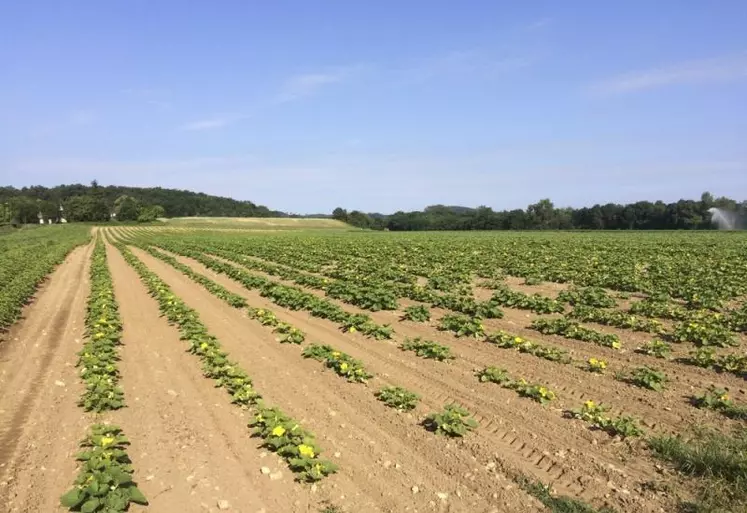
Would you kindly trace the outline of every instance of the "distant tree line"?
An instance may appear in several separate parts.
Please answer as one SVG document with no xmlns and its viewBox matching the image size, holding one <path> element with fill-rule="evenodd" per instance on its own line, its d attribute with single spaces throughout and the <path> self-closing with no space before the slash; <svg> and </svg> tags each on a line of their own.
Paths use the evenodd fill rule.
<svg viewBox="0 0 747 513">
<path fill-rule="evenodd" d="M 58 222 L 63 218 L 69 222 L 100 222 L 112 220 L 149 222 L 159 217 L 181 217 L 194 216 L 217 217 L 284 217 L 284 213 L 270 210 L 266 207 L 247 201 L 242 201 L 183 190 L 113 186 L 101 186 L 94 180 L 89 186 L 80 184 L 62 185 L 50 188 L 40 186 L 24 187 L 20 189 L 12 187 L 0 187 L 0 223 L 38 223 L 40 213 L 44 221 Z"/>
<path fill-rule="evenodd" d="M 390 215 L 368 214 L 356 210 L 349 212 L 339 207 L 333 211 L 332 217 L 361 228 L 398 231 L 443 230 L 567 230 L 571 229 L 588 230 L 649 230 L 714 229 L 708 209 L 716 207 L 734 213 L 743 219 L 747 218 L 747 201 L 738 202 L 726 197 L 714 198 L 712 194 L 704 192 L 699 200 L 682 200 L 672 203 L 641 201 L 624 205 L 612 203 L 579 208 L 556 208 L 550 199 L 544 199 L 523 209 L 497 211 L 485 206 L 474 208 L 438 205 L 430 206 L 422 211 L 398 212 Z"/>
</svg>

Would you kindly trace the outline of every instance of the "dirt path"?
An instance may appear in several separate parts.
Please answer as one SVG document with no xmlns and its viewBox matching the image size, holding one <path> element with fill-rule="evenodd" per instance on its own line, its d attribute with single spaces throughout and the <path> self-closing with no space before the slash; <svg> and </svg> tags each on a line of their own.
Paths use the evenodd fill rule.
<svg viewBox="0 0 747 513">
<path fill-rule="evenodd" d="M 419 424 L 419 415 L 398 414 L 380 404 L 372 395 L 376 388 L 348 383 L 330 372 L 324 372 L 318 362 L 302 359 L 299 347 L 279 344 L 272 333 L 246 317 L 243 312 L 229 307 L 171 267 L 140 250 L 133 248 L 134 253 L 173 288 L 175 293 L 200 313 L 201 318 L 226 349 L 254 378 L 256 387 L 268 401 L 295 417 L 316 434 L 327 456 L 341 465 L 340 473 L 324 481 L 318 488 L 350 511 L 426 511 L 432 509 L 431 503 L 442 511 L 532 511 L 535 502 L 490 465 L 492 451 L 490 447 L 465 440 L 453 442 L 426 432 Z M 439 493 L 448 493 L 448 500 L 438 498 Z"/>
<path fill-rule="evenodd" d="M 92 245 L 74 249 L 37 293 L 37 300 L 25 309 L 22 321 L 13 327 L 0 347 L 0 504 L 8 508 L 2 511 L 32 513 L 56 511 L 60 496 L 69 488 L 75 476 L 76 463 L 74 459 L 79 440 L 84 436 L 88 423 L 76 404 L 83 390 L 75 366 L 84 331 L 85 307 L 89 287 L 88 266 Z"/>
<path fill-rule="evenodd" d="M 149 297 L 144 286 L 116 249 L 108 245 L 107 252 L 124 326 L 121 372 L 128 407 L 111 415 L 123 428 L 133 443 L 131 453 L 140 486 L 151 502 L 149 510 L 161 513 L 201 513 L 218 510 L 218 501 L 227 500 L 233 510 L 244 513 L 285 511 L 292 512 L 316 511 L 316 501 L 307 488 L 292 483 L 285 466 L 272 455 L 257 447 L 257 442 L 249 436 L 247 413 L 230 404 L 227 394 L 202 375 L 198 359 L 185 352 L 185 343 L 179 340 L 178 330 L 160 317 L 157 302 Z M 260 472 L 262 466 L 284 471 L 284 479 L 275 481 Z"/>
</svg>

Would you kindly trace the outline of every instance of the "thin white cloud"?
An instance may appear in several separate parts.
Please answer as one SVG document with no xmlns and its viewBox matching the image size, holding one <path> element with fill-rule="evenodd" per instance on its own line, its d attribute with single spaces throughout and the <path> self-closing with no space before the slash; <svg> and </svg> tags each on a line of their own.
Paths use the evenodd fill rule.
<svg viewBox="0 0 747 513">
<path fill-rule="evenodd" d="M 728 82 L 747 78 L 747 52 L 734 56 L 722 57 L 689 61 L 668 66 L 632 72 L 624 74 L 604 80 L 592 86 L 592 91 L 601 94 L 622 94 L 659 88 L 671 85 Z"/>
<path fill-rule="evenodd" d="M 334 68 L 323 72 L 318 72 L 302 74 L 291 77 L 285 81 L 275 99 L 274 103 L 285 103 L 316 94 L 325 87 L 345 81 L 351 78 L 357 73 L 363 70 L 367 66 L 359 65 Z"/>
</svg>

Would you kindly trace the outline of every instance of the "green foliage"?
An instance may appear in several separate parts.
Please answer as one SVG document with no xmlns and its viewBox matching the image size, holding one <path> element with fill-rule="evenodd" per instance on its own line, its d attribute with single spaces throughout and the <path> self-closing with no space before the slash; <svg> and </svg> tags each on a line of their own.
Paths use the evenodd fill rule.
<svg viewBox="0 0 747 513">
<path fill-rule="evenodd" d="M 0 203 L 24 199 L 29 201 L 50 200 L 57 209 L 61 202 L 64 206 L 66 215 L 73 202 L 80 202 L 80 198 L 91 198 L 101 202 L 105 208 L 106 218 L 101 217 L 100 221 L 108 221 L 109 211 L 115 208 L 116 201 L 123 196 L 129 197 L 141 205 L 163 205 L 167 217 L 217 216 L 224 217 L 285 217 L 284 213 L 270 210 L 266 207 L 247 201 L 240 201 L 229 198 L 219 197 L 191 191 L 160 188 L 145 188 L 121 186 L 103 186 L 93 183 L 89 186 L 79 184 L 63 185 L 49 188 L 40 186 L 17 189 L 10 187 L 0 187 Z M 68 217 L 68 221 L 79 219 Z M 95 219 L 85 219 L 90 221 Z"/>
<path fill-rule="evenodd" d="M 86 411 L 99 412 L 118 409 L 124 406 L 124 394 L 118 383 L 119 378 L 117 346 L 121 345 L 122 325 L 117 302 L 114 295 L 112 278 L 108 268 L 104 243 L 98 238 L 91 258 L 90 273 L 90 292 L 87 303 L 86 324 L 86 339 L 78 357 L 77 365 L 85 385 L 85 391 L 79 403 Z"/>
<path fill-rule="evenodd" d="M 438 344 L 432 341 L 423 340 L 420 336 L 414 339 L 406 338 L 404 342 L 400 346 L 403 350 L 415 352 L 417 356 L 428 359 L 434 359 L 439 361 L 443 361 L 454 358 L 449 347 Z"/>
<path fill-rule="evenodd" d="M 311 344 L 303 350 L 302 355 L 306 358 L 311 358 L 325 363 L 327 367 L 332 369 L 339 375 L 346 378 L 349 382 L 356 382 L 363 383 L 373 376 L 366 371 L 361 362 L 344 353 L 336 350 L 328 345 Z"/>
<path fill-rule="evenodd" d="M 558 295 L 558 301 L 566 302 L 574 306 L 583 305 L 591 307 L 604 308 L 614 308 L 617 304 L 614 298 L 610 297 L 606 290 L 600 287 L 574 287 L 561 291 Z"/>
<path fill-rule="evenodd" d="M 605 431 L 612 436 L 619 436 L 624 438 L 640 436 L 643 432 L 639 427 L 637 422 L 634 418 L 627 416 L 623 416 L 611 418 L 606 414 L 610 408 L 602 404 L 589 400 L 584 402 L 581 408 L 577 410 L 572 410 L 571 415 L 575 418 L 580 419 L 590 424 L 594 427 Z"/>
<path fill-rule="evenodd" d="M 414 409 L 420 399 L 420 396 L 401 387 L 395 386 L 387 386 L 378 391 L 375 396 L 387 406 L 403 411 L 408 411 Z"/>
<path fill-rule="evenodd" d="M 606 310 L 584 305 L 577 305 L 567 316 L 585 322 L 592 322 L 634 331 L 654 333 L 659 334 L 664 332 L 664 326 L 658 320 L 637 317 L 617 310 Z"/>
<path fill-rule="evenodd" d="M 402 316 L 400 320 L 407 320 L 415 322 L 425 322 L 429 321 L 431 317 L 429 309 L 423 305 L 414 305 L 405 308 Z"/>
<path fill-rule="evenodd" d="M 2 236 L 0 247 L 0 316 L 0 332 L 4 331 L 18 319 L 24 305 L 28 302 L 44 279 L 58 266 L 74 248 L 90 240 L 89 228 L 76 226 L 44 226 L 34 230 L 22 230 Z"/>
<path fill-rule="evenodd" d="M 542 318 L 534 320 L 529 327 L 543 334 L 555 334 L 563 336 L 567 338 L 590 342 L 599 345 L 616 349 L 621 349 L 621 343 L 618 336 L 614 334 L 601 333 L 589 328 L 581 326 L 578 322 L 572 321 L 566 318 L 559 318 L 553 319 Z"/>
<path fill-rule="evenodd" d="M 477 421 L 471 417 L 471 413 L 465 409 L 455 404 L 449 404 L 444 406 L 442 411 L 429 414 L 423 423 L 427 430 L 452 437 L 461 437 L 478 427 Z"/>
<path fill-rule="evenodd" d="M 330 462 L 319 458 L 320 450 L 316 443 L 313 435 L 301 428 L 298 422 L 284 414 L 276 408 L 269 407 L 259 404 L 253 419 L 249 426 L 252 430 L 252 435 L 264 439 L 263 446 L 276 453 L 287 461 L 299 481 L 310 482 L 318 481 L 337 471 L 337 466 Z"/>
<path fill-rule="evenodd" d="M 690 511 L 707 512 L 733 512 L 744 511 L 744 506 L 747 502 L 747 428 L 742 427 L 729 434 L 697 428 L 688 439 L 681 435 L 674 436 L 664 435 L 651 438 L 649 444 L 655 456 L 669 462 L 681 473 L 699 478 L 693 482 L 698 488 L 698 503 L 689 505 Z"/>
<path fill-rule="evenodd" d="M 668 380 L 664 372 L 650 367 L 644 366 L 632 370 L 629 375 L 625 376 L 621 375 L 619 379 L 626 381 L 639 387 L 657 391 L 663 390 Z"/>
<path fill-rule="evenodd" d="M 655 339 L 651 341 L 636 349 L 636 352 L 650 356 L 653 356 L 657 358 L 664 359 L 668 358 L 668 357 L 671 352 L 671 348 L 668 343 L 658 339 Z"/>
<path fill-rule="evenodd" d="M 491 301 L 506 307 L 516 308 L 530 310 L 538 314 L 561 313 L 565 310 L 561 302 L 538 294 L 529 295 L 518 291 L 514 291 L 505 286 L 500 286 L 491 297 Z"/>
<path fill-rule="evenodd" d="M 484 328 L 481 317 L 471 317 L 459 314 L 446 314 L 441 318 L 438 330 L 450 331 L 458 337 L 467 336 L 477 338 L 484 335 Z"/>
<path fill-rule="evenodd" d="M 730 330 L 724 318 L 721 314 L 712 314 L 707 312 L 691 317 L 689 320 L 678 323 L 669 336 L 674 342 L 690 342 L 700 346 L 710 346 L 725 347 L 738 345 L 738 341 L 735 336 Z"/>
<path fill-rule="evenodd" d="M 742 406 L 735 404 L 726 390 L 718 388 L 712 384 L 702 396 L 693 396 L 692 402 L 696 407 L 714 410 L 722 413 L 728 417 L 736 419 L 743 419 L 747 420 L 747 406 Z"/>
<path fill-rule="evenodd" d="M 556 347 L 543 345 L 506 332 L 501 330 L 487 335 L 485 340 L 502 348 L 513 348 L 523 353 L 527 353 L 547 360 L 564 364 L 568 364 L 572 361 L 567 351 Z"/>
<path fill-rule="evenodd" d="M 513 477 L 523 490 L 534 497 L 553 513 L 614 513 L 614 511 L 608 508 L 597 509 L 575 498 L 552 495 L 551 486 L 536 482 L 531 481 L 525 476 L 522 475 Z"/>
<path fill-rule="evenodd" d="M 498 384 L 507 389 L 513 390 L 521 396 L 530 398 L 543 405 L 545 405 L 557 398 L 556 394 L 547 387 L 541 384 L 529 383 L 525 379 L 513 380 L 505 369 L 489 366 L 477 373 L 478 379 L 482 382 L 490 382 Z"/>
<path fill-rule="evenodd" d="M 133 481 L 133 472 L 131 461 L 126 452 L 129 442 L 117 426 L 97 424 L 91 427 L 90 433 L 80 444 L 84 450 L 77 455 L 77 460 L 82 462 L 79 473 L 72 488 L 60 498 L 61 505 L 71 511 L 79 511 L 85 513 L 113 513 L 127 511 L 131 503 L 147 505 L 148 501 Z"/>
</svg>

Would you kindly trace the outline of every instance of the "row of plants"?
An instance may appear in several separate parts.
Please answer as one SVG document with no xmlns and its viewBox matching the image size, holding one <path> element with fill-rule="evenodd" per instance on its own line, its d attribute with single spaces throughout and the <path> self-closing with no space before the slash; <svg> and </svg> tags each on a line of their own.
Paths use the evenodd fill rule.
<svg viewBox="0 0 747 513">
<path fill-rule="evenodd" d="M 251 378 L 237 363 L 230 360 L 227 353 L 223 351 L 217 339 L 208 332 L 207 328 L 199 318 L 199 314 L 188 306 L 172 292 L 168 285 L 152 272 L 126 247 L 121 243 L 116 245 L 129 265 L 135 269 L 151 295 L 158 301 L 159 308 L 168 321 L 179 328 L 181 338 L 189 344 L 189 352 L 199 357 L 202 362 L 204 375 L 216 381 L 216 386 L 224 388 L 229 394 L 233 403 L 253 410 L 256 416 L 255 421 L 261 423 L 253 427 L 259 428 L 265 426 L 265 422 L 275 423 L 269 431 L 265 429 L 255 429 L 254 434 L 262 438 L 266 447 L 278 451 L 279 455 L 285 459 L 300 481 L 315 481 L 336 471 L 336 467 L 328 461 L 320 459 L 319 449 L 308 451 L 306 447 L 316 447 L 313 443 L 313 436 L 301 428 L 298 423 L 262 402 L 260 394 L 254 389 Z M 300 438 L 290 434 L 285 438 L 271 432 L 280 425 L 293 427 L 304 435 Z M 275 412 L 275 415 L 265 416 L 270 412 Z"/>
<path fill-rule="evenodd" d="M 241 296 L 233 293 L 221 285 L 199 273 L 195 272 L 188 266 L 180 262 L 174 257 L 158 250 L 152 246 L 144 245 L 137 245 L 151 255 L 167 263 L 195 282 L 201 285 L 210 292 L 230 305 L 236 308 L 243 308 L 248 306 L 246 300 Z"/>
<path fill-rule="evenodd" d="M 544 318 L 536 319 L 531 323 L 530 328 L 546 335 L 560 335 L 572 339 L 593 343 L 598 345 L 615 349 L 621 349 L 622 345 L 619 338 L 616 334 L 612 334 L 602 333 L 583 326 L 578 322 L 563 317 L 552 319 Z"/>
<path fill-rule="evenodd" d="M 600 287 L 572 287 L 558 292 L 557 301 L 565 302 L 575 307 L 581 306 L 585 306 L 597 308 L 613 308 L 617 306 L 617 302 L 614 298 L 610 296 L 606 290 Z"/>
<path fill-rule="evenodd" d="M 328 368 L 332 369 L 335 373 L 351 382 L 364 383 L 373 376 L 368 372 L 360 361 L 353 358 L 349 355 L 335 349 L 329 345 L 313 344 L 309 344 L 302 352 L 302 356 L 306 358 L 310 358 L 324 363 Z"/>
<path fill-rule="evenodd" d="M 495 345 L 500 348 L 515 349 L 520 352 L 528 354 L 551 361 L 566 364 L 572 363 L 572 359 L 566 350 L 551 346 L 546 346 L 500 330 L 486 335 L 485 341 Z"/>
<path fill-rule="evenodd" d="M 122 322 L 114 292 L 112 277 L 107 262 L 106 249 L 102 240 L 97 237 L 91 256 L 89 273 L 90 281 L 90 291 L 87 301 L 85 323 L 86 327 L 85 340 L 76 362 L 86 388 L 78 404 L 87 412 L 101 413 L 124 407 L 124 394 L 119 384 L 118 356 L 117 349 L 121 344 Z M 75 458 L 80 462 L 77 476 L 71 489 L 61 496 L 60 504 L 71 511 L 78 511 L 86 513 L 114 513 L 127 511 L 131 504 L 147 505 L 148 501 L 133 480 L 134 470 L 127 452 L 129 441 L 118 426 L 98 423 L 91 426 L 88 434 L 80 443 L 81 450 Z"/>
<path fill-rule="evenodd" d="M 491 301 L 506 307 L 529 310 L 539 314 L 562 313 L 565 309 L 564 305 L 559 301 L 542 295 L 537 293 L 529 295 L 519 291 L 514 291 L 506 286 L 502 286 L 497 288 L 492 295 Z"/>
<path fill-rule="evenodd" d="M 451 349 L 447 346 L 441 345 L 433 341 L 423 340 L 420 336 L 413 339 L 407 337 L 400 347 L 403 351 L 413 351 L 416 355 L 425 359 L 433 359 L 439 361 L 444 361 L 456 358 L 451 353 Z"/>
<path fill-rule="evenodd" d="M 78 404 L 86 411 L 100 412 L 118 409 L 124 406 L 124 394 L 119 384 L 120 375 L 117 365 L 119 359 L 117 348 L 121 343 L 122 323 L 117 302 L 115 298 L 112 278 L 107 263 L 105 244 L 98 238 L 91 256 L 90 272 L 90 292 L 88 297 L 85 322 L 86 326 L 86 337 L 82 348 L 79 352 L 76 366 L 80 369 L 80 375 L 86 388 Z"/>
<path fill-rule="evenodd" d="M 72 488 L 61 497 L 60 501 L 62 506 L 74 511 L 85 513 L 115 513 L 127 511 L 131 504 L 147 505 L 148 501 L 133 480 L 134 471 L 127 450 L 130 442 L 118 426 L 104 424 L 96 424 L 91 426 L 89 434 L 80 442 L 81 451 L 75 457 L 81 464 Z"/>
<path fill-rule="evenodd" d="M 67 227 L 47 226 L 34 230 L 23 230 L 1 236 L 8 248 L 0 253 L 0 281 L 3 285 L 0 289 L 0 332 L 5 331 L 20 317 L 23 308 L 29 301 L 40 285 L 46 278 L 67 256 L 73 249 L 90 241 L 90 228 L 79 226 Z"/>
<path fill-rule="evenodd" d="M 390 325 L 380 325 L 376 323 L 368 316 L 364 314 L 354 314 L 347 312 L 338 306 L 325 299 L 304 291 L 297 287 L 286 286 L 241 269 L 236 266 L 205 255 L 198 251 L 186 249 L 173 244 L 163 248 L 194 259 L 212 270 L 225 275 L 237 281 L 249 290 L 258 290 L 262 296 L 269 299 L 279 306 L 295 310 L 305 310 L 313 316 L 330 320 L 340 325 L 343 331 L 357 332 L 376 339 L 387 339 L 392 337 L 393 329 Z"/>
<path fill-rule="evenodd" d="M 702 395 L 692 397 L 692 403 L 697 407 L 717 411 L 728 417 L 735 419 L 747 420 L 747 406 L 737 405 L 730 397 L 727 390 L 711 385 Z"/>
<path fill-rule="evenodd" d="M 663 324 L 657 320 L 644 317 L 639 317 L 617 310 L 608 310 L 585 305 L 578 305 L 568 313 L 568 317 L 584 322 L 591 322 L 639 332 L 646 332 L 656 334 L 662 334 L 665 330 Z"/>
<path fill-rule="evenodd" d="M 498 384 L 504 388 L 516 391 L 520 396 L 530 398 L 539 403 L 545 405 L 557 398 L 557 395 L 545 385 L 528 382 L 524 379 L 515 380 L 510 377 L 507 370 L 492 366 L 488 366 L 477 373 L 478 379 L 482 382 L 490 382 Z"/>
</svg>

